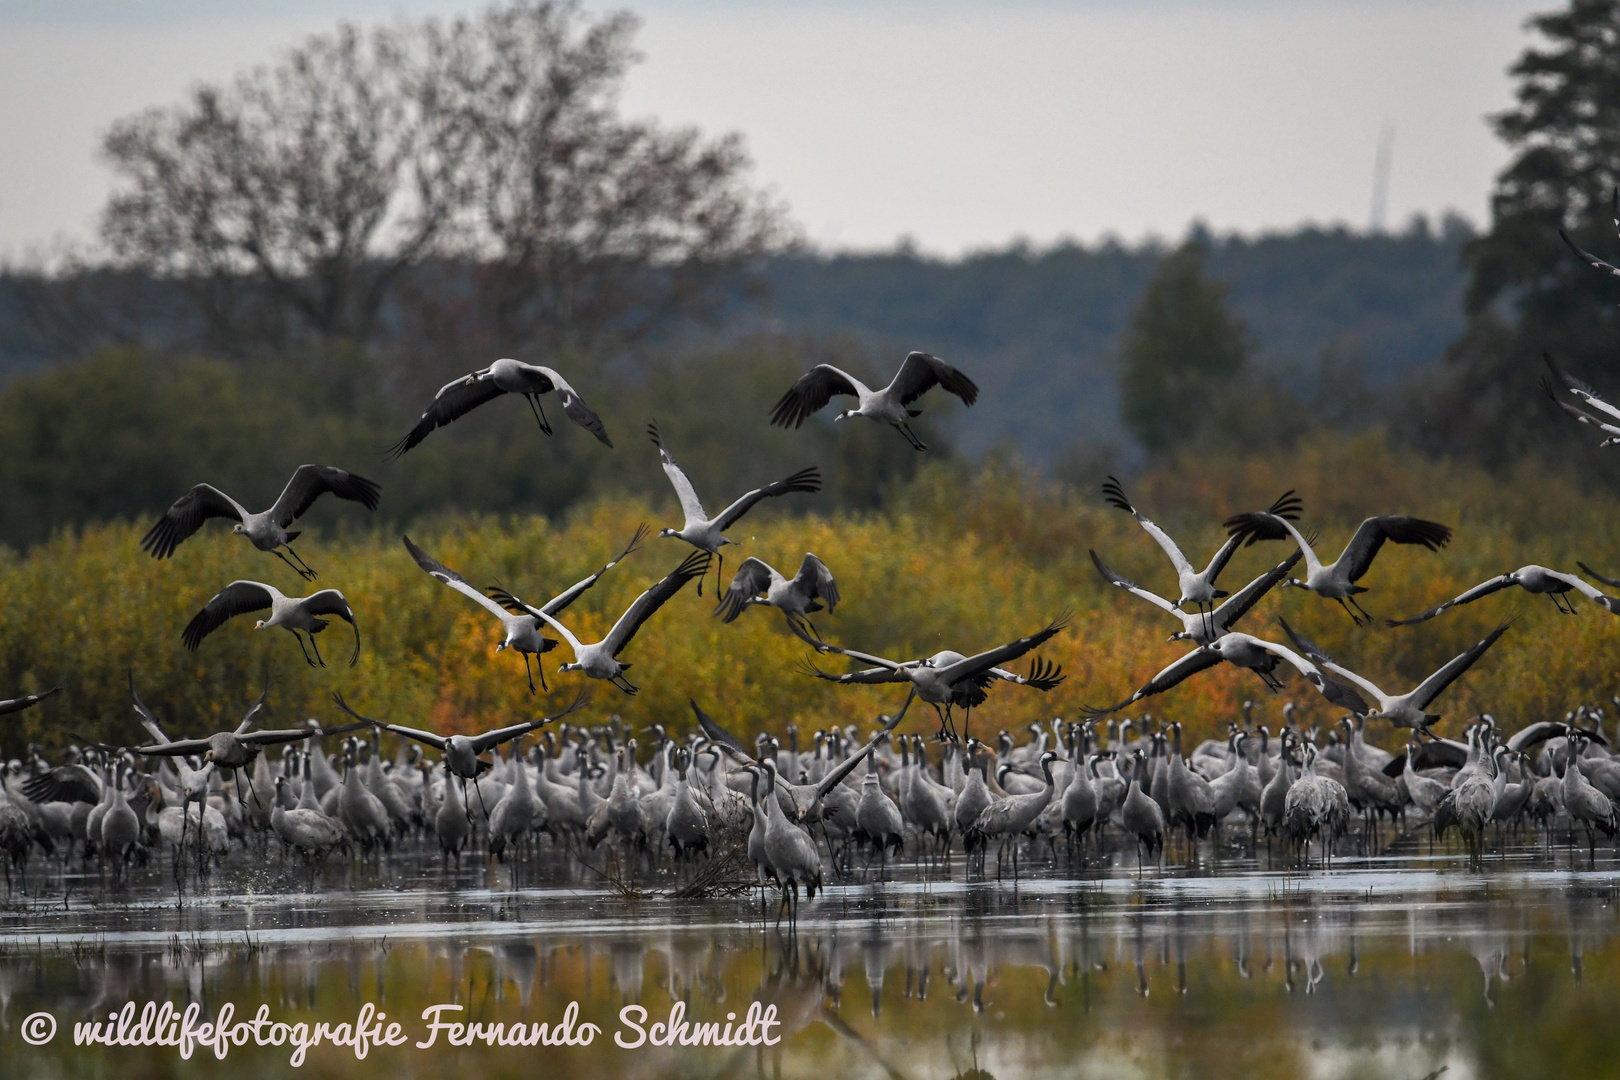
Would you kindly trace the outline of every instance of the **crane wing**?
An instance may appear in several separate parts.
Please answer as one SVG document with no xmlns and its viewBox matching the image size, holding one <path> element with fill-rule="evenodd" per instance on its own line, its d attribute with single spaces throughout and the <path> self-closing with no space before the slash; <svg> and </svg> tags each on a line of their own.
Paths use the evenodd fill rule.
<svg viewBox="0 0 1620 1080">
<path fill-rule="evenodd" d="M 687 476 L 668 453 L 656 423 L 648 423 L 648 434 L 658 448 L 661 464 L 676 493 L 685 518 L 684 529 L 705 524 L 709 519 L 693 486 Z"/>
<path fill-rule="evenodd" d="M 241 734 L 237 737 L 244 743 L 259 746 L 269 746 L 305 740 L 314 736 L 317 732 L 307 729 L 287 729 L 265 730 Z M 355 730 L 366 725 L 362 723 L 347 726 L 347 730 Z M 333 731 L 326 734 L 335 734 L 339 732 Z"/>
<path fill-rule="evenodd" d="M 1620 614 L 1620 601 L 1606 595 L 1588 583 L 1573 575 L 1548 570 L 1549 575 L 1568 583 L 1570 587 L 1580 592 L 1597 605 L 1615 614 Z"/>
<path fill-rule="evenodd" d="M 800 377 L 771 409 L 770 423 L 775 426 L 799 428 L 808 417 L 826 406 L 834 395 L 859 396 L 866 386 L 843 371 L 827 364 L 819 364 Z"/>
<path fill-rule="evenodd" d="M 271 519 L 284 528 L 294 520 L 302 516 L 321 495 L 330 493 L 341 499 L 360 503 L 370 510 L 375 510 L 380 496 L 380 487 L 374 482 L 336 467 L 307 464 L 298 468 L 269 512 Z"/>
<path fill-rule="evenodd" d="M 242 521 L 251 515 L 249 511 L 220 490 L 208 484 L 197 484 L 174 502 L 157 522 L 152 525 L 140 542 L 141 549 L 150 553 L 154 558 L 161 559 L 171 556 L 179 544 L 199 530 L 209 518 L 230 518 Z"/>
<path fill-rule="evenodd" d="M 703 576 L 706 572 L 712 557 L 706 551 L 693 551 L 677 568 L 639 596 L 618 620 L 601 643 L 611 656 L 616 656 L 633 638 L 643 623 L 690 581 Z"/>
<path fill-rule="evenodd" d="M 503 743 L 556 721 L 581 709 L 588 705 L 591 699 L 589 692 L 582 691 L 571 704 L 557 714 L 482 733 L 470 739 L 475 754 L 480 754 L 494 746 Z"/>
<path fill-rule="evenodd" d="M 806 643 L 820 652 L 832 652 L 865 663 L 897 671 L 905 667 L 915 665 L 915 661 L 906 663 L 896 662 L 879 656 L 841 647 L 811 638 L 792 622 L 789 622 L 790 629 Z"/>
<path fill-rule="evenodd" d="M 1197 648 L 1177 660 L 1160 671 L 1128 698 L 1123 701 L 1105 708 L 1081 706 L 1089 715 L 1098 716 L 1118 711 L 1137 701 L 1166 691 L 1192 675 L 1215 666 L 1223 661 L 1219 653 L 1205 648 Z"/>
<path fill-rule="evenodd" d="M 980 674 L 992 667 L 1000 666 L 1027 653 L 1045 642 L 1065 628 L 1068 623 L 1068 616 L 1064 615 L 1036 633 L 965 659 L 940 669 L 941 679 L 949 686 Z"/>
<path fill-rule="evenodd" d="M 342 593 L 335 589 L 328 589 L 319 591 L 304 599 L 303 603 L 307 611 L 318 616 L 334 616 L 342 619 L 350 624 L 354 632 L 355 643 L 349 666 L 354 666 L 357 661 L 361 646 L 360 633 L 354 615 Z"/>
<path fill-rule="evenodd" d="M 913 350 L 907 356 L 887 389 L 897 396 L 901 405 L 909 405 L 930 389 L 936 386 L 957 397 L 967 406 L 975 404 L 979 388 L 967 376 L 933 355 Z"/>
<path fill-rule="evenodd" d="M 1409 696 L 1410 703 L 1417 709 L 1423 710 L 1448 687 L 1477 661 L 1502 635 L 1514 620 L 1510 619 L 1466 651 L 1453 659 L 1423 681 Z"/>
<path fill-rule="evenodd" d="M 187 650 L 196 651 L 202 639 L 234 616 L 270 608 L 275 594 L 267 585 L 253 581 L 239 580 L 232 583 L 209 600 L 183 630 L 182 639 Z"/>
<path fill-rule="evenodd" d="M 402 535 L 402 539 L 408 551 L 421 569 L 444 584 L 470 598 L 504 622 L 508 615 L 507 609 L 500 603 L 471 586 L 461 575 L 432 557 L 409 539 L 408 535 Z"/>
<path fill-rule="evenodd" d="M 730 623 L 740 616 L 754 598 L 767 589 L 771 582 L 771 568 L 759 558 L 749 557 L 739 566 L 725 594 L 716 606 L 713 613 L 721 616 L 723 622 Z"/>
<path fill-rule="evenodd" d="M 1549 380 L 1544 377 L 1540 381 L 1540 385 L 1546 395 L 1560 410 L 1580 423 L 1592 425 L 1610 435 L 1620 435 L 1620 428 L 1582 409 L 1571 405 L 1557 397 Z M 1613 413 L 1614 409 L 1604 402 L 1605 410 Z"/>
<path fill-rule="evenodd" d="M 544 612 L 556 616 L 598 581 L 600 577 L 629 555 L 637 550 L 650 531 L 649 526 L 642 523 L 624 549 L 598 570 L 548 601 L 543 607 Z M 512 600 L 518 606 L 505 605 L 510 610 L 523 610 L 534 616 L 535 611 L 502 590 L 502 594 Z"/>
<path fill-rule="evenodd" d="M 831 674 L 823 671 L 811 662 L 803 661 L 800 669 L 813 677 L 842 684 L 876 685 L 881 684 L 909 682 L 911 677 L 899 666 L 889 667 L 877 667 L 841 674 Z"/>
<path fill-rule="evenodd" d="M 63 687 L 59 685 L 39 694 L 25 695 L 18 698 L 0 701 L 0 715 L 5 715 L 20 712 L 34 706 L 52 695 L 61 691 Z"/>
<path fill-rule="evenodd" d="M 202 754 L 211 749 L 211 742 L 206 739 L 186 739 L 130 748 L 133 753 L 145 756 L 180 757 Z"/>
<path fill-rule="evenodd" d="M 1546 351 L 1543 352 L 1544 360 L 1554 376 L 1561 382 L 1570 393 L 1615 419 L 1620 419 L 1620 409 L 1606 400 L 1595 388 L 1561 368 Z"/>
<path fill-rule="evenodd" d="M 1113 585 L 1141 598 L 1171 614 L 1179 615 L 1178 609 L 1169 601 L 1139 586 L 1115 572 L 1102 561 L 1093 548 L 1088 550 L 1094 565 L 1103 578 Z"/>
<path fill-rule="evenodd" d="M 1471 588 L 1459 595 L 1410 618 L 1398 620 L 1385 619 L 1387 626 L 1392 627 L 1411 625 L 1431 619 L 1455 606 L 1462 605 L 1518 584 L 1516 577 L 1512 573 L 1500 575 Z"/>
<path fill-rule="evenodd" d="M 502 395 L 504 391 L 491 379 L 479 378 L 481 372 L 475 372 L 443 386 L 411 431 L 387 449 L 388 457 L 397 458 L 417 446 L 434 430 L 450 423 L 478 407 Z"/>
<path fill-rule="evenodd" d="M 235 731 L 237 735 L 243 734 L 264 707 L 267 701 L 269 688 L 269 674 L 267 670 L 265 687 L 252 706 L 247 710 Z"/>
<path fill-rule="evenodd" d="M 1104 497 L 1108 503 L 1131 514 L 1145 531 L 1155 540 L 1171 561 L 1178 574 L 1197 574 L 1190 562 L 1171 538 L 1151 520 L 1140 514 L 1126 496 L 1118 479 L 1111 474 L 1102 486 Z"/>
<path fill-rule="evenodd" d="M 763 499 L 793 493 L 812 493 L 821 491 L 821 476 L 818 468 L 813 466 L 801 470 L 786 478 L 753 490 L 740 497 L 722 511 L 715 520 L 715 525 L 723 531 L 745 514 L 754 505 Z"/>
<path fill-rule="evenodd" d="M 1062 672 L 1061 666 L 1036 656 L 1031 662 L 1029 676 L 1022 676 L 1012 671 L 998 667 L 991 667 L 985 674 L 1019 685 L 1029 685 L 1044 692 L 1053 689 L 1068 678 Z"/>
<path fill-rule="evenodd" d="M 1347 572 L 1349 581 L 1356 582 L 1366 573 L 1385 540 L 1399 544 L 1416 544 L 1434 552 L 1447 544 L 1452 536 L 1452 530 L 1447 526 L 1431 521 L 1400 515 L 1394 516 L 1371 517 L 1364 520 L 1341 555 L 1341 560 L 1348 560 Z"/>
<path fill-rule="evenodd" d="M 21 792 L 33 803 L 59 802 L 76 803 L 80 802 L 93 804 L 100 801 L 103 791 L 101 780 L 94 772 L 85 766 L 76 764 L 59 766 L 41 774 L 30 777 L 21 784 Z"/>
<path fill-rule="evenodd" d="M 1351 681 L 1382 701 L 1387 697 L 1379 687 L 1337 662 L 1312 640 L 1297 632 L 1289 625 L 1285 619 L 1279 616 L 1277 621 L 1294 646 L 1324 672 L 1331 672 Z"/>
<path fill-rule="evenodd" d="M 334 703 L 339 710 L 365 724 L 405 737 L 432 747 L 442 752 L 448 742 L 443 736 L 421 730 L 382 722 L 362 715 L 347 705 L 340 692 L 334 692 L 332 696 Z M 351 725 L 340 729 L 320 731 L 320 735 L 336 734 L 340 731 L 354 730 Z"/>
<path fill-rule="evenodd" d="M 794 580 L 798 587 L 808 595 L 824 602 L 829 613 L 834 611 L 841 598 L 834 579 L 828 567 L 814 553 L 807 553 L 802 561 Z"/>
<path fill-rule="evenodd" d="M 1583 562 L 1578 562 L 1577 564 L 1580 570 L 1589 577 L 1602 582 L 1612 587 L 1620 587 L 1620 578 L 1615 578 L 1598 573 Z"/>
<path fill-rule="evenodd" d="M 689 703 L 705 736 L 737 758 L 749 764 L 755 763 L 755 759 L 734 736 L 723 728 L 696 704 L 695 700 L 689 698 Z"/>
<path fill-rule="evenodd" d="M 1620 278 L 1620 269 L 1609 263 L 1589 253 L 1574 243 L 1568 236 L 1563 229 L 1559 229 L 1559 234 L 1567 246 L 1581 259 L 1597 270 Z"/>
<path fill-rule="evenodd" d="M 1204 573 L 1209 584 L 1213 586 L 1238 546 L 1243 542 L 1244 537 L 1234 532 L 1212 558 Z M 1289 489 L 1275 500 L 1265 513 L 1285 521 L 1296 521 L 1302 511 L 1303 502 L 1294 489 Z"/>
<path fill-rule="evenodd" d="M 1273 588 L 1287 577 L 1288 572 L 1299 562 L 1303 553 L 1296 548 L 1287 558 L 1265 573 L 1256 578 L 1226 600 L 1212 613 L 1211 619 L 1217 627 L 1227 630 Z"/>
<path fill-rule="evenodd" d="M 613 446 L 601 419 L 585 402 L 575 389 L 555 370 L 545 367 L 537 367 L 553 384 L 565 413 L 571 421 L 588 431 L 609 448 Z"/>
</svg>

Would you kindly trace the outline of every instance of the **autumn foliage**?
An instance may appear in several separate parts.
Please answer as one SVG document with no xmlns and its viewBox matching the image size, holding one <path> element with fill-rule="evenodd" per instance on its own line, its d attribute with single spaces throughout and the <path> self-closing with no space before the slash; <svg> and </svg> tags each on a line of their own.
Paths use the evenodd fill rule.
<svg viewBox="0 0 1620 1080">
<path fill-rule="evenodd" d="M 555 670 L 570 654 L 565 644 L 543 658 L 550 692 L 530 697 L 518 655 L 494 652 L 500 627 L 488 614 L 417 570 L 396 535 L 342 530 L 307 535 L 299 550 L 355 607 L 364 645 L 358 665 L 346 668 L 348 627 L 338 624 L 322 638 L 328 669 L 308 668 L 285 632 L 253 632 L 251 616 L 232 621 L 188 654 L 179 631 L 211 594 L 238 577 L 258 578 L 296 595 L 306 590 L 281 563 L 213 526 L 161 563 L 137 550 L 143 522 L 65 531 L 25 554 L 0 554 L 0 689 L 8 696 L 64 683 L 68 690 L 0 730 L 9 757 L 29 738 L 60 745 L 73 732 L 127 741 L 138 736 L 125 685 L 132 669 L 145 699 L 176 732 L 195 734 L 233 724 L 271 674 L 270 724 L 334 718 L 333 690 L 369 715 L 445 731 L 482 729 L 561 708 L 588 680 Z M 991 466 L 975 474 L 940 465 L 926 470 L 877 513 L 752 517 L 733 530 L 726 574 L 751 554 L 791 573 L 806 550 L 819 554 L 836 574 L 845 602 L 815 623 L 828 640 L 895 658 L 980 650 L 1033 631 L 1067 613 L 1071 626 L 1040 651 L 1069 675 L 1051 694 L 999 685 L 973 720 L 975 733 L 1011 729 L 1122 698 L 1186 648 L 1166 639 L 1177 623 L 1152 607 L 1101 582 L 1086 554 L 1093 546 L 1116 570 L 1163 595 L 1175 592 L 1169 564 L 1132 520 L 1086 490 L 1050 485 L 1013 466 Z M 1316 442 L 1271 458 L 1171 460 L 1126 482 L 1133 501 L 1177 537 L 1200 565 L 1223 539 L 1219 519 L 1296 488 L 1330 558 L 1365 514 L 1411 512 L 1453 524 L 1457 538 L 1442 552 L 1387 546 L 1365 580 L 1364 606 L 1380 617 L 1408 616 L 1481 581 L 1531 562 L 1572 571 L 1577 561 L 1620 573 L 1620 541 L 1613 502 L 1531 474 L 1504 479 L 1411 457 L 1370 438 Z M 1447 734 L 1482 710 L 1510 728 L 1617 692 L 1612 662 L 1620 621 L 1581 599 L 1577 618 L 1558 614 L 1547 599 L 1506 591 L 1416 627 L 1356 629 L 1337 606 L 1297 590 L 1275 590 L 1240 626 L 1280 640 L 1279 612 L 1349 666 L 1401 692 L 1505 619 L 1520 617 L 1500 643 L 1436 704 Z M 684 730 L 690 697 L 740 732 L 867 722 L 904 702 L 900 687 L 837 687 L 806 676 L 803 660 L 843 671 L 837 657 L 814 657 L 770 609 L 751 610 L 731 626 L 712 618 L 714 575 L 699 598 L 690 586 L 647 624 L 626 651 L 639 697 L 593 682 L 594 704 L 579 719 L 599 723 L 616 713 L 635 729 L 657 721 Z M 617 553 L 640 522 L 674 523 L 673 497 L 650 502 L 607 497 L 564 519 L 475 517 L 417 523 L 411 538 L 477 585 L 500 583 L 527 599 L 543 601 Z M 1286 694 L 1270 695 L 1252 674 L 1222 666 L 1132 710 L 1184 721 L 1191 737 L 1219 734 L 1252 698 L 1256 721 L 1275 725 L 1283 700 L 1296 700 L 1308 722 L 1336 719 L 1305 682 L 1291 675 Z M 682 542 L 652 538 L 568 611 L 565 621 L 586 641 L 603 634 L 634 597 L 687 554 Z M 1282 543 L 1240 549 L 1221 582 L 1232 590 L 1287 555 Z M 905 725 L 933 731 L 933 710 L 915 705 Z M 1394 741 L 1376 722 L 1373 738 Z"/>
</svg>

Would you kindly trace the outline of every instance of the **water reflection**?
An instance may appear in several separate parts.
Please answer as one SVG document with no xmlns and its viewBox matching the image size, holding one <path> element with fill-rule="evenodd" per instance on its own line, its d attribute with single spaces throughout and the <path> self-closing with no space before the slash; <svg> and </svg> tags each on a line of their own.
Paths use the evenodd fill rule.
<svg viewBox="0 0 1620 1080">
<path fill-rule="evenodd" d="M 605 1033 L 588 1048 L 375 1049 L 358 1070 L 399 1075 L 529 1075 L 542 1051 L 581 1078 L 597 1076 L 1358 1076 L 1418 1080 L 1445 1066 L 1447 1077 L 1605 1074 L 1620 1045 L 1607 1016 L 1617 990 L 1616 877 L 1611 873 L 1508 873 L 1481 878 L 1374 868 L 1289 881 L 1258 875 L 1174 881 L 1037 882 L 1013 889 L 903 882 L 835 892 L 791 930 L 761 922 L 751 901 L 647 902 L 578 890 L 534 890 L 521 894 L 376 890 L 287 899 L 220 895 L 207 905 L 0 911 L 0 1047 L 30 1075 L 102 1075 L 119 1066 L 203 1075 L 218 1061 L 179 1063 L 172 1049 L 75 1050 L 71 1026 L 147 1000 L 199 1003 L 207 1016 L 229 1001 L 249 1016 L 262 1003 L 283 1022 L 351 1020 L 368 1001 L 420 1037 L 422 1008 L 452 1002 L 476 1023 L 555 1023 L 571 1001 Z M 621 1050 L 611 1041 L 625 1005 L 664 1020 L 678 1001 L 695 1023 L 743 1018 L 752 1002 L 775 1007 L 775 1046 Z M 17 1034 L 21 1016 L 50 1010 L 63 1029 L 51 1046 L 28 1049 Z M 301 1074 L 355 1075 L 351 1051 L 318 1047 Z M 248 1047 L 231 1052 L 256 1071 L 284 1071 L 286 1051 Z"/>
</svg>

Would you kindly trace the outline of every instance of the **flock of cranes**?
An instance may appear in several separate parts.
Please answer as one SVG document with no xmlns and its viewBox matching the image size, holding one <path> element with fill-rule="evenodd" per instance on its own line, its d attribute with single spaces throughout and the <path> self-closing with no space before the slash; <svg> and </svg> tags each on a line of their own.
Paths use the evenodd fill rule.
<svg viewBox="0 0 1620 1080">
<path fill-rule="evenodd" d="M 829 875 L 882 874 L 892 858 L 948 869 L 955 850 L 982 873 L 993 846 L 999 874 L 1033 858 L 1069 866 L 1136 855 L 1138 862 L 1214 835 L 1330 858 L 1346 835 L 1370 852 L 1386 826 L 1458 831 L 1477 860 L 1492 828 L 1565 821 L 1589 840 L 1620 831 L 1620 758 L 1610 758 L 1598 706 L 1505 735 L 1487 715 L 1469 724 L 1462 743 L 1437 736 L 1432 703 L 1507 631 L 1511 618 L 1404 694 L 1390 694 L 1278 618 L 1287 645 L 1234 627 L 1272 588 L 1300 589 L 1337 603 L 1358 627 L 1374 621 L 1356 598 L 1386 542 L 1438 551 L 1454 538 L 1448 525 L 1398 514 L 1366 517 L 1335 560 L 1325 563 L 1298 524 L 1305 506 L 1295 491 L 1224 520 L 1227 538 L 1201 571 L 1111 476 L 1101 489 L 1107 503 L 1132 516 L 1169 559 L 1178 581 L 1173 601 L 1121 576 L 1090 551 L 1102 579 L 1173 616 L 1187 652 L 1118 702 L 985 742 L 971 735 L 972 712 L 1001 683 L 1049 692 L 1065 679 L 1060 667 L 1033 653 L 1067 627 L 1067 615 L 1004 645 L 896 659 L 827 641 L 809 617 L 837 609 L 841 593 L 827 562 L 808 552 L 794 577 L 749 557 L 721 590 L 726 532 L 762 500 L 820 491 L 822 476 L 814 466 L 745 493 L 711 516 L 654 423 L 647 429 L 685 520 L 658 533 L 694 549 L 637 597 L 599 641 L 585 643 L 564 621 L 570 606 L 651 536 L 645 525 L 600 569 L 537 607 L 499 586 L 481 590 L 410 540 L 401 540 L 419 569 L 486 610 L 503 628 L 496 650 L 522 655 L 530 693 L 549 688 L 540 660 L 564 642 L 574 658 L 558 667 L 636 695 L 624 655 L 640 628 L 685 587 L 716 569 L 716 616 L 731 624 L 753 605 L 776 607 L 810 654 L 854 662 L 844 673 L 803 660 L 803 673 L 842 686 L 905 685 L 905 700 L 865 735 L 851 726 L 814 732 L 810 750 L 763 733 L 749 746 L 694 702 L 690 734 L 577 722 L 592 698 L 584 689 L 563 712 L 473 735 L 445 735 L 364 715 L 334 693 L 343 725 L 252 731 L 269 687 L 230 732 L 174 740 L 130 686 L 131 705 L 151 741 L 122 747 L 76 737 L 66 762 L 53 768 L 35 752 L 6 766 L 0 793 L 0 842 L 8 874 L 24 871 L 33 850 L 95 858 L 114 880 L 164 839 L 179 867 L 193 853 L 200 867 L 240 845 L 279 844 L 311 864 L 340 850 L 374 856 L 421 843 L 458 863 L 471 848 L 500 859 L 560 856 L 594 867 L 609 852 L 624 874 L 660 872 L 708 884 L 745 866 L 780 890 L 783 911 L 815 895 Z M 140 542 L 162 560 L 215 517 L 311 582 L 317 573 L 293 548 L 296 522 L 325 494 L 375 510 L 380 486 L 340 468 L 302 465 L 271 508 L 257 514 L 204 483 L 178 498 Z M 1253 672 L 1269 691 L 1283 689 L 1282 668 L 1299 673 L 1344 719 L 1327 732 L 1299 728 L 1289 702 L 1276 734 L 1246 713 L 1226 734 L 1184 751 L 1181 725 L 1115 715 L 1224 662 Z M 825 363 L 802 375 L 771 410 L 770 423 L 794 429 L 840 394 L 857 400 L 834 420 L 859 416 L 894 427 L 919 452 L 914 403 L 935 386 L 972 406 L 978 386 L 939 358 L 913 351 L 887 386 L 876 391 Z M 604 422 L 557 370 L 504 359 L 443 386 L 412 430 L 389 450 L 396 457 L 500 395 L 521 394 L 546 435 L 545 395 L 556 393 L 567 417 L 612 448 Z M 268 611 L 254 626 L 291 631 L 310 666 L 326 666 L 317 639 L 335 617 L 351 624 L 357 661 L 362 635 L 352 607 L 337 588 L 294 598 L 265 583 L 239 579 L 209 598 L 180 635 L 190 651 L 239 615 Z M 1571 592 L 1616 615 L 1618 601 L 1577 576 L 1530 564 L 1390 626 L 1417 625 L 1512 586 L 1547 596 L 1572 615 Z M 1232 593 L 1218 580 L 1239 550 L 1272 540 L 1290 544 L 1288 556 Z M 895 730 L 917 698 L 937 714 L 937 763 L 928 740 Z M 1369 719 L 1413 730 L 1404 752 L 1394 756 L 1363 741 Z M 1547 357 L 1552 374 L 1574 397 L 1620 423 L 1620 411 Z M 1560 409 L 1620 442 L 1620 427 L 1558 399 Z M 50 693 L 0 702 L 0 715 L 26 710 Z M 399 739 L 392 761 L 383 755 L 384 732 Z"/>
</svg>

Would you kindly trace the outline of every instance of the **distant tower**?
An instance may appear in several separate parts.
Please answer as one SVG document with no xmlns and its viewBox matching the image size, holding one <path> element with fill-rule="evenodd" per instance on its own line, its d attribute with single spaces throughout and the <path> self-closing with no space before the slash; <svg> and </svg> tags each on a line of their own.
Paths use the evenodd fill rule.
<svg viewBox="0 0 1620 1080">
<path fill-rule="evenodd" d="M 1377 234 L 1384 230 L 1390 172 L 1391 168 L 1395 130 L 1392 121 L 1386 119 L 1382 126 L 1376 152 L 1369 226 L 1370 233 Z"/>
</svg>

